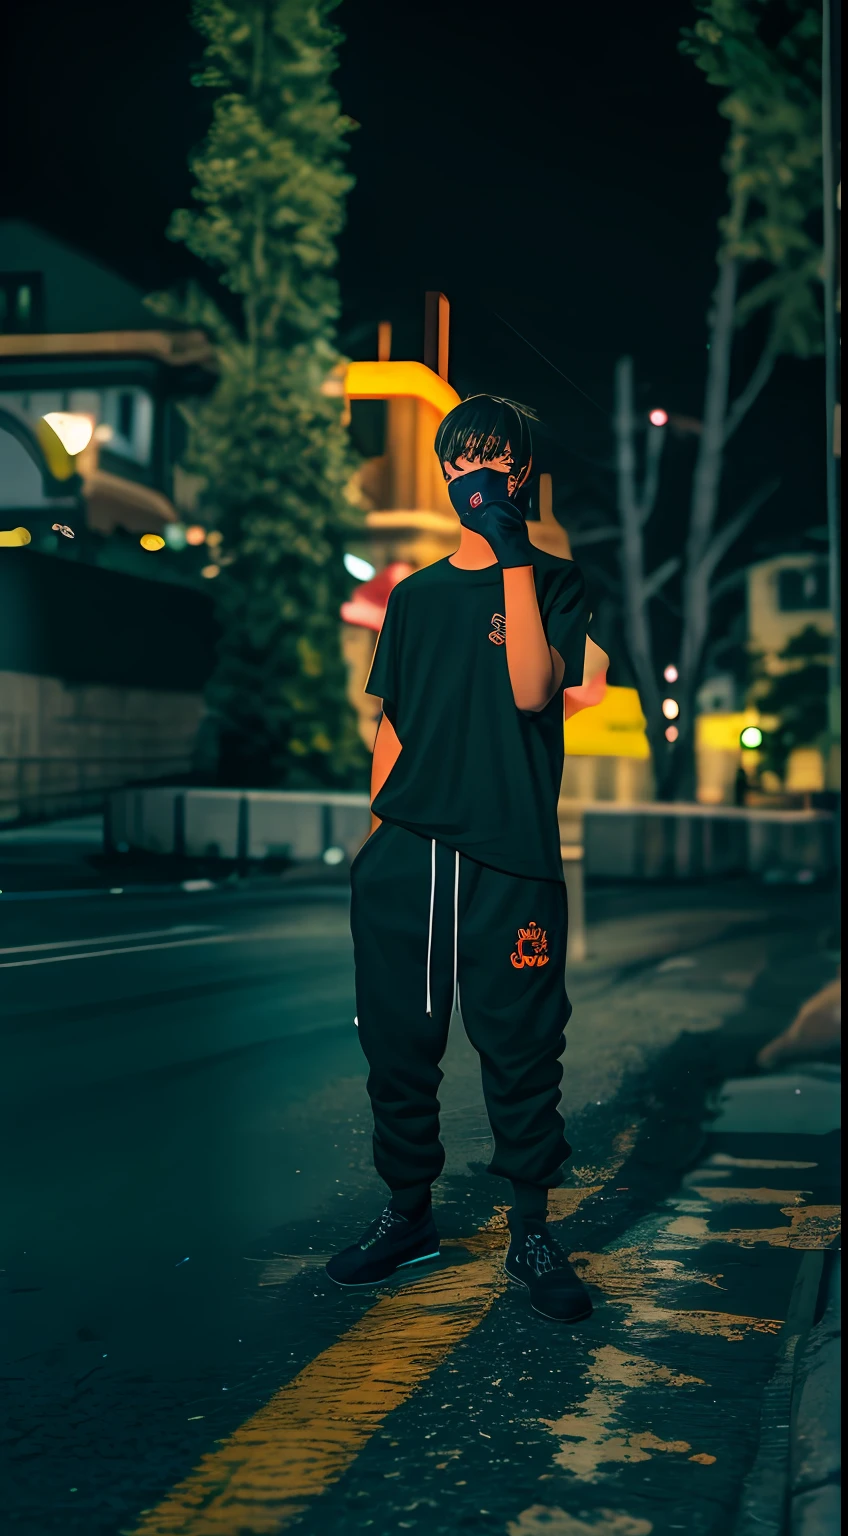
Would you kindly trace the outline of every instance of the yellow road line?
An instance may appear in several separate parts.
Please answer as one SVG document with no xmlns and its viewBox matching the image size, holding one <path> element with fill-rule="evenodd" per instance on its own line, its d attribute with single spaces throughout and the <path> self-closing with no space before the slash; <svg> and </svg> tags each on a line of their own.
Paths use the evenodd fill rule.
<svg viewBox="0 0 848 1536">
<path fill-rule="evenodd" d="M 715 1310 L 665 1307 L 660 1304 L 672 1285 L 708 1285 L 718 1289 L 721 1277 L 687 1269 L 679 1260 L 656 1258 L 639 1246 L 617 1248 L 600 1253 L 578 1252 L 570 1254 L 571 1260 L 584 1282 L 604 1292 L 610 1304 L 627 1306 L 628 1311 L 625 1326 L 648 1325 L 656 1332 L 681 1332 L 721 1337 L 737 1342 L 751 1332 L 774 1334 L 780 1331 L 782 1320 L 741 1315 Z"/>
<path fill-rule="evenodd" d="M 778 1227 L 713 1229 L 706 1218 L 698 1216 L 679 1216 L 668 1223 L 657 1239 L 658 1246 L 670 1251 L 701 1246 L 705 1243 L 723 1243 L 746 1247 L 762 1244 L 793 1250 L 823 1250 L 830 1247 L 841 1231 L 841 1206 L 822 1205 L 818 1206 L 784 1206 L 780 1213 L 788 1218 L 788 1225 Z"/>
<path fill-rule="evenodd" d="M 265 1536 L 284 1531 L 297 1521 L 309 1502 L 342 1476 L 380 1426 L 482 1321 L 506 1285 L 501 1253 L 507 1241 L 506 1219 L 501 1208 L 475 1235 L 443 1246 L 464 1247 L 474 1255 L 470 1262 L 445 1268 L 379 1300 L 344 1336 L 322 1353 L 216 1449 L 204 1455 L 197 1467 L 123 1536 Z M 604 1185 L 550 1191 L 549 1214 L 553 1220 L 572 1211 Z M 628 1132 L 616 1141 L 615 1155 L 607 1171 L 614 1177 L 633 1143 Z"/>
<path fill-rule="evenodd" d="M 723 1185 L 687 1185 L 688 1191 L 713 1204 L 749 1204 L 768 1205 L 773 1204 L 783 1207 L 790 1204 L 803 1205 L 805 1196 L 813 1192 L 809 1190 L 787 1190 L 768 1187 L 750 1188 L 741 1188 Z"/>
<path fill-rule="evenodd" d="M 338 1341 L 322 1353 L 218 1448 L 203 1457 L 198 1467 L 132 1528 L 132 1536 L 255 1536 L 284 1531 L 294 1523 L 310 1501 L 341 1476 L 384 1421 L 483 1319 L 507 1282 L 498 1256 L 493 1254 L 433 1274 L 380 1301 Z"/>
</svg>

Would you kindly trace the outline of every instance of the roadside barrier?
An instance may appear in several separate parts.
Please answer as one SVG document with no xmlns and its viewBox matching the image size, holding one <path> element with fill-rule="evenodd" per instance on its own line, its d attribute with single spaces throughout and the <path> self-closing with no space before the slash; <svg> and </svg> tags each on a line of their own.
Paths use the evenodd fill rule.
<svg viewBox="0 0 848 1536">
<path fill-rule="evenodd" d="M 834 866 L 834 824 L 831 812 L 812 810 L 770 810 L 659 804 L 627 805 L 596 803 L 582 807 L 575 845 L 563 859 L 579 867 L 565 872 L 573 882 L 584 869 L 588 878 L 655 880 L 692 879 L 749 873 L 812 881 L 830 874 Z M 302 862 L 323 858 L 333 848 L 351 860 L 369 832 L 370 804 L 367 792 L 239 790 L 159 787 L 119 789 L 108 796 L 104 826 L 105 848 L 110 852 L 144 851 L 162 855 L 257 862 L 272 859 Z"/>
</svg>

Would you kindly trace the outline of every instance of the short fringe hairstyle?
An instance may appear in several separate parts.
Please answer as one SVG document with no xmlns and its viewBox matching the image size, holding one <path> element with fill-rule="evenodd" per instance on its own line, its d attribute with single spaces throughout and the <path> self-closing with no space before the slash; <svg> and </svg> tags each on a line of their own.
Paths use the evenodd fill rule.
<svg viewBox="0 0 848 1536">
<path fill-rule="evenodd" d="M 460 456 L 485 463 L 500 456 L 509 446 L 514 462 L 513 472 L 522 480 L 531 460 L 533 450 L 529 421 L 539 419 L 531 409 L 514 401 L 485 394 L 479 394 L 468 398 L 453 408 L 442 421 L 436 435 L 434 446 L 443 474 L 445 461 L 453 465 Z"/>
</svg>

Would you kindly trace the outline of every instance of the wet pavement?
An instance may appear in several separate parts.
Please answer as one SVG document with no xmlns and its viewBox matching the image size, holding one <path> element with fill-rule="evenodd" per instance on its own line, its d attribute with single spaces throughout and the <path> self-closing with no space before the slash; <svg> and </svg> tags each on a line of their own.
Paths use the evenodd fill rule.
<svg viewBox="0 0 848 1536">
<path fill-rule="evenodd" d="M 782 1387 L 796 1343 L 819 1305 L 838 1231 L 836 1067 L 811 1064 L 765 1079 L 751 1074 L 755 1052 L 836 969 L 821 945 L 832 923 L 832 896 L 735 882 L 724 886 L 590 891 L 590 956 L 572 972 L 564 1105 L 575 1154 L 566 1186 L 551 1195 L 551 1211 L 597 1306 L 590 1321 L 568 1330 L 538 1319 L 502 1275 L 507 1185 L 484 1174 L 490 1144 L 475 1058 L 454 1021 L 443 1098 L 447 1170 L 435 1193 L 443 1260 L 413 1282 L 350 1295 L 331 1286 L 321 1264 L 379 1210 L 384 1193 L 371 1168 L 364 1066 L 353 1025 L 352 960 L 344 885 L 158 892 L 12 903 L 0 908 L 3 1150 L 3 1503 L 14 1536 L 242 1536 L 297 1528 L 311 1533 L 495 1531 L 510 1536 L 642 1536 L 669 1531 L 722 1532 L 739 1519 L 768 1531 L 790 1433 Z"/>
</svg>

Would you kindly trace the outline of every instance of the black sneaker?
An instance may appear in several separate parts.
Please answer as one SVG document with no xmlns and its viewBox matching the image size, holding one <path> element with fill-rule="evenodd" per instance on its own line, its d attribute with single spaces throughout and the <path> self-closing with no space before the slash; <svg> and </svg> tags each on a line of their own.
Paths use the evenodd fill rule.
<svg viewBox="0 0 848 1536">
<path fill-rule="evenodd" d="M 366 1286 L 385 1280 L 398 1270 L 439 1257 L 440 1241 L 431 1210 L 414 1222 L 387 1206 L 379 1217 L 366 1230 L 358 1242 L 344 1249 L 330 1259 L 326 1266 L 327 1275 L 340 1286 Z"/>
<path fill-rule="evenodd" d="M 512 1234 L 505 1265 L 508 1278 L 525 1286 L 529 1292 L 532 1309 L 547 1319 L 570 1323 L 588 1318 L 593 1310 L 589 1293 L 570 1263 L 565 1251 L 547 1226 Z"/>
</svg>

